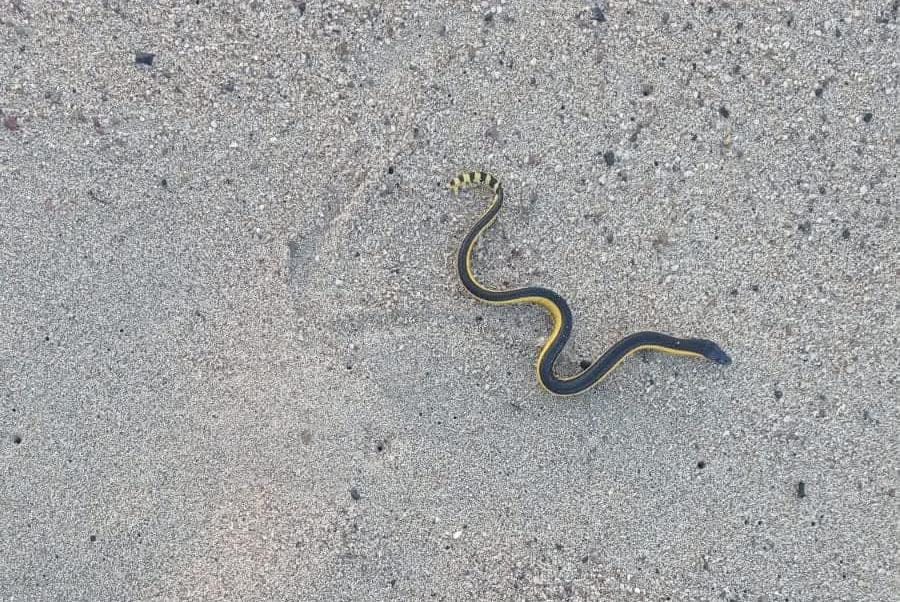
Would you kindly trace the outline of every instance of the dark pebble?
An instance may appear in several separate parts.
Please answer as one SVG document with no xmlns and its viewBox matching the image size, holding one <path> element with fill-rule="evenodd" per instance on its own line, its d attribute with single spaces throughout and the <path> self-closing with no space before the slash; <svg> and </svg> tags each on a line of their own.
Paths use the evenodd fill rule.
<svg viewBox="0 0 900 602">
<path fill-rule="evenodd" d="M 775 389 L 774 392 L 774 396 L 777 401 L 783 397 L 783 393 L 781 390 L 777 389 Z"/>
<path fill-rule="evenodd" d="M 591 15 L 591 20 L 600 23 L 606 22 L 606 18 L 604 13 L 602 9 L 599 5 L 592 6 Z"/>
<path fill-rule="evenodd" d="M 867 112 L 863 114 L 863 121 L 867 123 L 871 122 L 873 117 L 873 115 L 871 112 Z"/>
<path fill-rule="evenodd" d="M 724 118 L 728 118 L 730 115 L 730 111 L 724 106 L 720 106 L 719 110 L 718 111 L 720 115 Z"/>
<path fill-rule="evenodd" d="M 760 288 L 759 285 L 753 284 L 751 285 L 750 286 L 750 290 L 753 292 L 759 292 Z"/>
<path fill-rule="evenodd" d="M 360 500 L 361 496 L 358 489 L 356 487 L 352 487 L 350 490 L 350 495 L 353 500 L 356 501 Z"/>
<path fill-rule="evenodd" d="M 846 240 L 850 238 L 851 233 L 849 228 L 846 227 L 842 229 L 841 235 L 842 239 Z"/>
<path fill-rule="evenodd" d="M 703 469 L 706 467 L 706 463 L 704 460 L 700 460 L 699 462 L 698 460 L 697 467 L 699 469 Z"/>
<path fill-rule="evenodd" d="M 802 222 L 798 225 L 798 230 L 803 233 L 808 235 L 811 231 L 811 222 L 807 220 Z"/>
<path fill-rule="evenodd" d="M 306 10 L 306 4 L 307 4 L 305 0 L 295 0 L 294 4 L 300 15 L 301 16 L 303 16 Z"/>
<path fill-rule="evenodd" d="M 150 66 L 152 66 L 155 57 L 154 53 L 139 52 L 135 54 L 135 63 Z"/>
<path fill-rule="evenodd" d="M 613 151 L 609 150 L 604 153 L 603 156 L 605 162 L 607 166 L 612 166 L 615 162 L 616 158 Z"/>
<path fill-rule="evenodd" d="M 591 366 L 591 362 L 587 360 L 581 360 L 579 364 L 579 365 L 582 370 L 586 370 L 587 369 Z"/>
<path fill-rule="evenodd" d="M 20 127 L 18 123 L 18 117 L 10 115 L 3 118 L 3 124 L 6 129 L 10 131 L 17 131 Z"/>
<path fill-rule="evenodd" d="M 13 442 L 18 445 L 19 444 L 21 444 L 22 440 L 21 436 L 17 435 L 13 437 Z"/>
<path fill-rule="evenodd" d="M 797 494 L 799 498 L 803 498 L 806 497 L 806 493 L 805 484 L 803 481 L 799 481 L 797 485 Z"/>
<path fill-rule="evenodd" d="M 91 535 L 89 538 L 89 539 L 91 542 L 95 542 L 97 538 L 96 535 Z"/>
</svg>

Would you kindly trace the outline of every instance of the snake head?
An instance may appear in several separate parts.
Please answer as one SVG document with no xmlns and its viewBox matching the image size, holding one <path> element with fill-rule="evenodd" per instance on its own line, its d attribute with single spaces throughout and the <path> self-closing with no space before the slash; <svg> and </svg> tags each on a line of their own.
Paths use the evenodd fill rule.
<svg viewBox="0 0 900 602">
<path fill-rule="evenodd" d="M 706 348 L 702 354 L 709 360 L 720 365 L 729 365 L 732 361 L 729 355 L 718 345 L 710 341 L 706 341 Z"/>
</svg>

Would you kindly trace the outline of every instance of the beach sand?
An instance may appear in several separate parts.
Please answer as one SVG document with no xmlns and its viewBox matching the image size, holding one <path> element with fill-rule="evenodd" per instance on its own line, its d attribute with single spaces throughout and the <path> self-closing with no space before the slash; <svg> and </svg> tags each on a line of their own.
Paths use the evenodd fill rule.
<svg viewBox="0 0 900 602">
<path fill-rule="evenodd" d="M 898 600 L 898 375 L 900 132 L 900 21 L 895 2 L 734 3 L 348 2 L 50 2 L 15 0 L 0 4 L 0 492 L 0 600 Z M 454 276 L 456 247 L 490 200 L 482 190 L 450 195 L 448 180 L 462 169 L 488 169 L 504 182 L 507 203 L 475 255 L 477 273 L 491 286 L 543 285 L 565 296 L 575 315 L 574 336 L 558 369 L 569 374 L 629 332 L 648 329 L 716 340 L 735 360 L 728 367 L 655 353 L 637 354 L 598 387 L 573 399 L 551 397 L 538 387 L 533 365 L 551 322 L 540 307 L 488 307 L 466 295 Z"/>
</svg>

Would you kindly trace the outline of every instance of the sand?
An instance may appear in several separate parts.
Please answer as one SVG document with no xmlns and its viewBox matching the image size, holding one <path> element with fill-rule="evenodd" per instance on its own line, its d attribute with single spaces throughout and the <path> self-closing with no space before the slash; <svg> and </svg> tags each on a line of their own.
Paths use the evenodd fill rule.
<svg viewBox="0 0 900 602">
<path fill-rule="evenodd" d="M 898 375 L 900 132 L 900 20 L 896 2 L 725 3 L 357 2 L 55 2 L 16 0 L 0 3 L 0 451 L 0 600 L 898 600 Z M 445 186 L 456 171 L 489 169 L 504 181 L 508 203 L 474 258 L 479 275 L 494 286 L 544 285 L 567 297 L 575 315 L 575 335 L 559 368 L 568 374 L 628 332 L 647 329 L 717 340 L 735 359 L 730 367 L 650 353 L 631 358 L 600 387 L 575 398 L 551 398 L 537 384 L 533 364 L 550 322 L 540 307 L 488 307 L 467 296 L 454 277 L 455 247 L 489 200 L 483 192 L 450 195 Z"/>
</svg>

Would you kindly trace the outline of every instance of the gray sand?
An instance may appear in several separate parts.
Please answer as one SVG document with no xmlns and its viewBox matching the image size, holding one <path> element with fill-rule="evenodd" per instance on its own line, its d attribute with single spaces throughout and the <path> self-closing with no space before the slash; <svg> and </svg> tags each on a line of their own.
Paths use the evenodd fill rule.
<svg viewBox="0 0 900 602">
<path fill-rule="evenodd" d="M 562 3 L 356 2 L 62 2 L 0 1 L 0 475 L 0 600 L 23 600 L 887 600 L 900 598 L 897 544 L 900 221 L 900 17 L 895 1 L 777 3 L 773 2 Z M 542 284 L 563 293 L 575 311 L 575 335 L 560 369 L 570 371 L 628 332 L 649 328 L 718 340 L 736 360 L 728 367 L 649 353 L 630 359 L 601 387 L 574 399 L 551 398 L 537 386 L 533 363 L 550 321 L 539 307 L 486 307 L 464 294 L 453 272 L 455 246 L 488 202 L 485 193 L 448 194 L 445 182 L 461 168 L 490 169 L 505 182 L 508 204 L 476 255 L 478 273 L 492 285 Z"/>
</svg>

